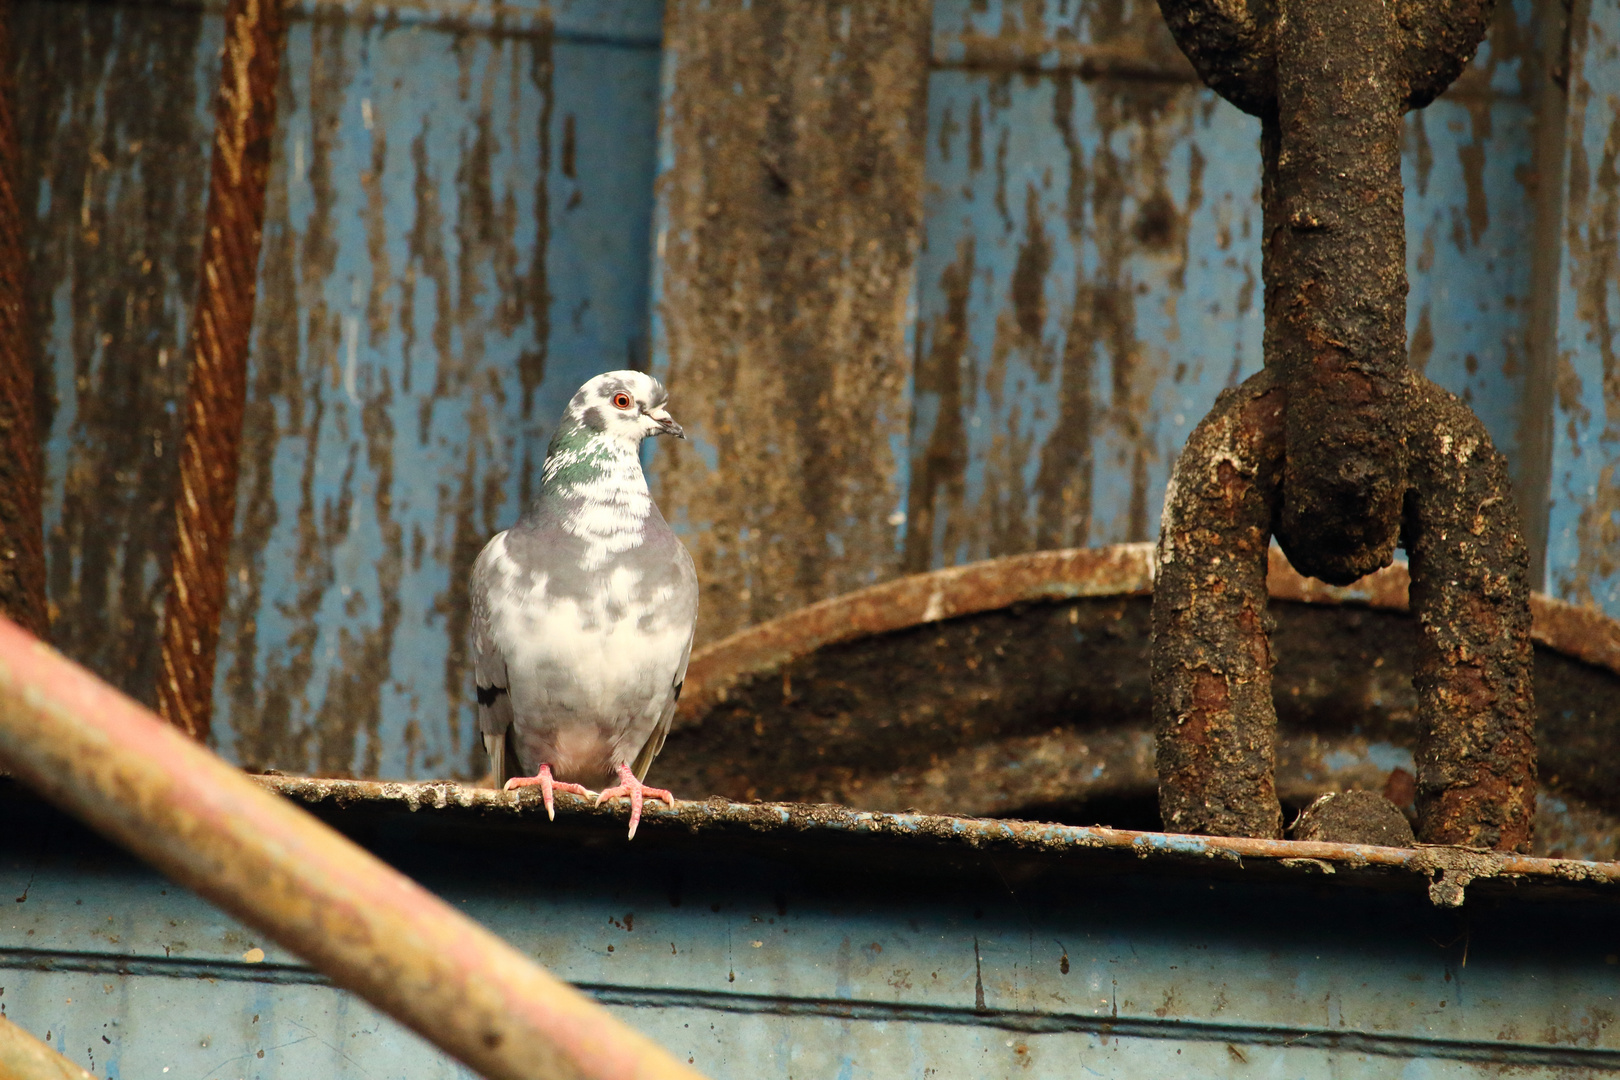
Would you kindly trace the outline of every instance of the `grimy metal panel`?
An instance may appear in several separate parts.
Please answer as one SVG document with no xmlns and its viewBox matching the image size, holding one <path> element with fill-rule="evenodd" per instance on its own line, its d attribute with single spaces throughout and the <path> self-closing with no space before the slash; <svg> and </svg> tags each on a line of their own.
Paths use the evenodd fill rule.
<svg viewBox="0 0 1620 1080">
<path fill-rule="evenodd" d="M 249 766 L 388 776 L 478 776 L 464 661 L 463 573 L 482 539 L 517 515 L 563 397 L 590 372 L 642 362 L 669 376 L 693 445 L 657 448 L 650 467 L 668 514 L 695 547 L 704 578 L 703 639 L 893 573 L 1032 548 L 1152 537 L 1168 466 L 1214 395 L 1260 365 L 1258 158 L 1255 124 L 1196 84 L 1150 0 L 1018 3 L 938 0 L 929 37 L 920 5 L 830 7 L 820 23 L 801 5 L 676 7 L 661 92 L 659 0 L 387 5 L 307 0 L 292 18 L 261 273 L 237 531 L 218 677 L 218 749 Z M 68 653 L 150 702 L 176 435 L 220 33 L 219 8 L 31 1 L 18 6 L 18 103 L 41 366 L 50 598 L 55 636 Z M 1522 501 L 1546 503 L 1536 464 L 1518 450 L 1535 394 L 1527 391 L 1534 178 L 1532 25 L 1550 6 L 1504 2 L 1476 63 L 1441 101 L 1408 119 L 1409 319 L 1413 362 L 1474 405 L 1512 461 Z M 1570 144 L 1572 197 L 1559 329 L 1562 357 L 1550 580 L 1570 599 L 1609 602 L 1614 540 L 1603 424 L 1606 161 L 1617 12 L 1599 0 L 1578 20 Z M 798 66 L 757 64 L 776 41 Z M 648 252 L 657 170 L 660 248 Z"/>
<path fill-rule="evenodd" d="M 1610 0 L 1585 0 L 1574 5 L 1570 18 L 1564 214 L 1556 240 L 1561 246 L 1557 324 L 1548 589 L 1568 600 L 1620 613 L 1620 476 L 1616 472 L 1616 439 L 1620 437 L 1620 368 L 1616 365 L 1620 331 L 1620 6 Z"/>
<path fill-rule="evenodd" d="M 935 69 L 929 89 L 928 194 L 920 285 L 905 566 L 914 570 L 1039 548 L 1150 539 L 1156 535 L 1165 480 L 1186 436 L 1220 392 L 1261 367 L 1259 124 L 1202 87 L 1171 39 L 1153 0 L 1023 4 L 942 0 L 935 5 Z M 1434 107 L 1409 116 L 1404 168 L 1407 196 L 1410 354 L 1414 365 L 1473 405 L 1510 459 L 1516 455 L 1526 374 L 1524 322 L 1529 292 L 1531 109 L 1527 97 L 1530 3 L 1503 4 L 1471 70 Z"/>
<path fill-rule="evenodd" d="M 562 405 L 580 382 L 604 368 L 644 365 L 661 9 L 656 0 L 508 5 L 465 8 L 307 3 L 291 19 L 267 212 L 228 603 L 217 673 L 217 748 L 246 765 L 333 774 L 475 776 L 485 768 L 474 734 L 465 660 L 465 574 L 480 544 L 520 512 Z M 152 700 L 161 568 L 165 559 L 187 306 L 192 292 L 221 16 L 213 10 L 42 3 L 25 7 L 22 80 L 49 90 L 24 102 L 38 298 L 56 407 L 49 414 L 47 515 L 57 636 L 65 649 L 144 701 Z"/>
<path fill-rule="evenodd" d="M 533 801 L 519 814 L 513 797 L 484 791 L 481 813 L 451 785 L 359 791 L 306 792 L 323 814 L 716 1080 L 1061 1077 L 1587 1077 L 1620 1067 L 1620 1037 L 1613 1023 L 1620 974 L 1604 929 L 1613 925 L 1613 885 L 1543 876 L 1513 884 L 1474 880 L 1461 910 L 1433 907 L 1425 874 L 1374 875 L 1342 861 L 1215 858 L 1200 838 L 1120 839 L 1110 851 L 1087 847 L 1103 831 L 1047 826 L 1028 844 L 1007 843 L 995 823 L 875 815 L 859 829 L 849 813 L 828 808 L 690 804 L 676 817 L 657 809 L 629 848 L 618 816 L 563 797 L 555 823 Z M 6 814 L 28 827 L 0 838 L 0 1004 L 8 1017 L 108 1078 L 446 1077 L 467 1075 L 410 1034 L 329 986 L 294 959 L 12 790 L 0 790 Z"/>
<path fill-rule="evenodd" d="M 672 407 L 691 433 L 691 445 L 660 445 L 654 462 L 660 506 L 692 548 L 703 588 L 698 640 L 713 640 L 743 626 L 894 574 L 903 490 L 910 363 L 908 333 L 921 203 L 929 3 L 925 0 L 805 4 L 787 0 L 707 2 L 676 0 L 669 5 L 657 240 L 659 333 L 654 368 L 670 386 Z"/>
</svg>

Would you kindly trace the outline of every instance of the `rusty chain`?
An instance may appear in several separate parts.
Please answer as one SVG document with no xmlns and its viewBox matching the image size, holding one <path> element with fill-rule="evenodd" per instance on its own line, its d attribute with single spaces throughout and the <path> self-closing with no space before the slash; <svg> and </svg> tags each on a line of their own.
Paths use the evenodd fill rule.
<svg viewBox="0 0 1620 1080">
<path fill-rule="evenodd" d="M 254 307 L 265 193 L 275 124 L 276 87 L 285 32 L 283 0 L 230 0 L 226 13 L 226 31 L 197 297 L 190 336 L 190 367 L 163 632 L 158 698 L 159 713 L 170 723 L 205 742 L 210 730 L 215 658 L 225 591 L 225 565 L 233 528 L 246 390 L 247 356 Z"/>
<path fill-rule="evenodd" d="M 1188 440 L 1166 495 L 1154 609 L 1153 682 L 1161 811 L 1166 829 L 1222 835 L 1280 836 L 1282 820 L 1273 780 L 1275 726 L 1265 584 L 1267 550 L 1273 534 L 1297 569 L 1344 585 L 1390 562 L 1399 544 L 1411 560 L 1411 606 L 1422 628 L 1414 681 L 1419 696 L 1418 833 L 1424 841 L 1524 851 L 1529 841 L 1535 791 L 1528 566 L 1503 459 L 1469 408 L 1406 366 L 1405 235 L 1400 160 L 1403 112 L 1430 103 L 1466 65 L 1484 34 L 1492 0 L 1409 0 L 1389 5 L 1343 0 L 1283 0 L 1261 8 L 1209 0 L 1159 0 L 1172 32 L 1207 84 L 1262 122 L 1265 369 L 1217 402 Z"/>
</svg>

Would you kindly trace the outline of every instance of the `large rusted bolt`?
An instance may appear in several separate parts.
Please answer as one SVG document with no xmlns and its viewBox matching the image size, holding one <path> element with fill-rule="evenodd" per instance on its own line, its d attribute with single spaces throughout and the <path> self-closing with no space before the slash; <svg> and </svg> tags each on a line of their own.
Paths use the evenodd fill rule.
<svg viewBox="0 0 1620 1080">
<path fill-rule="evenodd" d="M 1484 32 L 1491 0 L 1276 0 L 1159 0 L 1176 39 L 1209 85 L 1262 122 L 1266 370 L 1220 401 L 1190 438 L 1167 492 L 1154 611 L 1154 691 L 1162 815 L 1170 830 L 1278 837 L 1282 818 L 1272 782 L 1274 723 L 1265 610 L 1265 552 L 1273 534 L 1300 571 L 1342 585 L 1387 564 L 1401 542 L 1412 558 L 1413 608 L 1425 629 L 1416 675 L 1422 732 L 1418 754 L 1420 834 L 1425 841 L 1519 849 L 1528 843 L 1534 796 L 1527 563 L 1501 458 L 1468 408 L 1406 367 L 1404 215 L 1400 167 L 1401 115 L 1434 99 L 1468 62 Z"/>
</svg>

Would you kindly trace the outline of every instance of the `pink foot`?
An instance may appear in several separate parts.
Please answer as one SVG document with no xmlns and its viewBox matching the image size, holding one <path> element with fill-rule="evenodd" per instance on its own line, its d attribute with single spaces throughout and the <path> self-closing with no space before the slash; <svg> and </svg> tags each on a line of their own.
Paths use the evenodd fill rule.
<svg viewBox="0 0 1620 1080">
<path fill-rule="evenodd" d="M 503 790 L 512 791 L 523 787 L 537 785 L 541 787 L 544 806 L 550 820 L 555 820 L 554 799 L 554 791 L 559 790 L 587 797 L 594 793 L 581 784 L 553 781 L 549 764 L 541 764 L 535 777 L 514 777 L 506 781 Z"/>
<path fill-rule="evenodd" d="M 620 784 L 603 790 L 597 797 L 596 805 L 600 806 L 604 800 L 619 796 L 628 795 L 631 801 L 631 809 L 628 837 L 632 839 L 636 833 L 641 814 L 644 797 L 665 800 L 672 809 L 676 806 L 673 794 L 667 790 L 644 786 L 635 776 L 631 769 L 626 765 L 620 764 L 618 768 Z"/>
</svg>

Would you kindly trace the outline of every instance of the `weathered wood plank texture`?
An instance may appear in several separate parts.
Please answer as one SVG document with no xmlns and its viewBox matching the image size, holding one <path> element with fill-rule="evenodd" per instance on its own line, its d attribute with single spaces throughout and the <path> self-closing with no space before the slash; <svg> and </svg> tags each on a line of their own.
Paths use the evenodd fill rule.
<svg viewBox="0 0 1620 1080">
<path fill-rule="evenodd" d="M 691 445 L 659 446 L 655 467 L 660 504 L 693 549 L 702 582 L 699 641 L 895 573 L 909 406 L 909 313 L 920 222 L 929 8 L 925 0 L 816 3 L 671 0 L 666 17 L 667 98 L 664 105 L 657 236 L 659 349 L 655 368 L 671 387 L 672 407 L 694 437 Z"/>
</svg>

